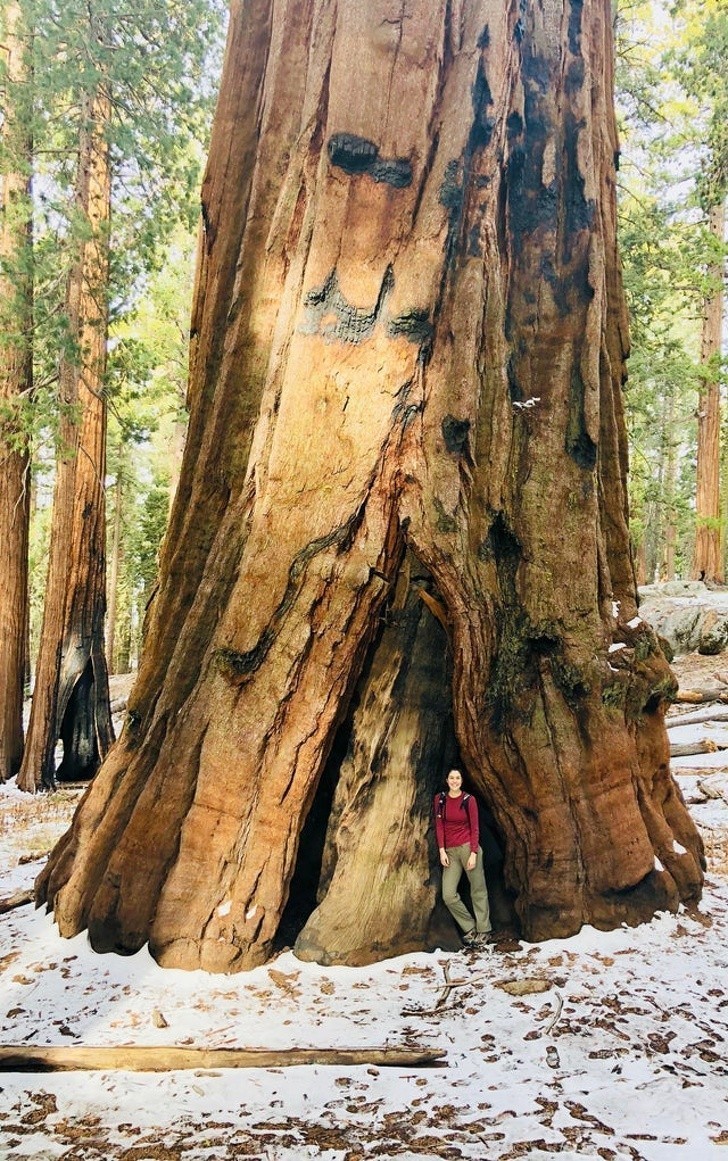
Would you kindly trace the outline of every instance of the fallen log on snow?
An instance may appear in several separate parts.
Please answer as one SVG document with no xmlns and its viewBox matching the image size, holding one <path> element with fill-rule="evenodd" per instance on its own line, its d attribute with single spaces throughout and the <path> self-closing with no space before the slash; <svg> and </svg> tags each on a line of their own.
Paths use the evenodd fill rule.
<svg viewBox="0 0 728 1161">
<path fill-rule="evenodd" d="M 686 703 L 695 704 L 717 702 L 728 703 L 728 689 L 703 688 L 705 689 L 692 689 L 679 690 L 675 696 L 674 701 L 678 703 Z"/>
<path fill-rule="evenodd" d="M 668 730 L 675 728 L 679 726 L 697 724 L 707 722 L 717 722 L 728 721 L 728 708 L 724 709 L 708 709 L 680 715 L 668 715 L 666 719 L 666 726 Z"/>
<path fill-rule="evenodd" d="M 4 899 L 0 899 L 0 914 L 3 914 L 34 901 L 34 894 L 32 890 L 21 890 Z"/>
<path fill-rule="evenodd" d="M 725 744 L 706 739 L 691 742 L 670 744 L 670 757 L 683 757 L 715 752 L 718 750 L 728 749 L 728 741 Z"/>
<path fill-rule="evenodd" d="M 698 780 L 697 786 L 706 799 L 721 800 L 728 803 L 728 778 L 724 775 L 717 774 L 702 778 Z"/>
<path fill-rule="evenodd" d="M 36 1046 L 0 1046 L 0 1072 L 37 1072 L 91 1070 L 106 1070 L 162 1072 L 176 1070 L 261 1067 L 268 1068 L 302 1065 L 337 1065 L 346 1066 L 364 1064 L 388 1067 L 413 1067 L 445 1065 L 446 1053 L 438 1050 L 384 1047 L 363 1049 L 293 1048 L 289 1049 L 195 1048 L 175 1046 L 92 1046 L 69 1045 L 48 1047 Z"/>
</svg>

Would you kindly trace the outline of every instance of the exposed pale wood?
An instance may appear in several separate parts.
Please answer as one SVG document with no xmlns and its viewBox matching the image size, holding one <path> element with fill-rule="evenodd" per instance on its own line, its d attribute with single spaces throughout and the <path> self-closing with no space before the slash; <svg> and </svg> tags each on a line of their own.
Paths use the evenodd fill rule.
<svg viewBox="0 0 728 1161">
<path fill-rule="evenodd" d="M 357 965 L 423 948 L 432 950 L 442 944 L 442 932 L 430 924 L 437 897 L 437 879 L 421 873 L 427 862 L 433 795 L 441 786 L 443 759 L 456 762 L 457 749 L 454 734 L 445 631 L 423 603 L 425 571 L 407 563 L 398 595 L 388 613 L 387 624 L 356 692 L 357 708 L 350 726 L 348 749 L 340 769 L 329 821 L 318 891 L 318 904 L 297 939 L 293 950 L 300 959 Z M 300 862 L 305 858 L 309 840 L 304 836 Z M 406 818 L 406 826 L 391 824 Z"/>
<path fill-rule="evenodd" d="M 15 909 L 33 902 L 35 893 L 31 890 L 22 890 L 16 892 L 12 895 L 0 900 L 0 915 Z"/>
<path fill-rule="evenodd" d="M 443 604 L 424 589 L 419 589 L 417 593 L 433 615 L 435 616 L 442 626 L 445 632 L 449 634 L 450 628 L 447 616 L 447 610 Z"/>
<path fill-rule="evenodd" d="M 93 1046 L 66 1045 L 49 1047 L 0 1046 L 0 1072 L 27 1072 L 105 1070 L 163 1072 L 175 1070 L 233 1068 L 275 1068 L 306 1065 L 328 1065 L 349 1066 L 365 1064 L 386 1067 L 416 1067 L 441 1066 L 446 1064 L 447 1054 L 441 1050 L 387 1047 L 359 1049 L 295 1048 L 278 1050 L 235 1048 L 206 1049 L 175 1046 Z"/>
</svg>

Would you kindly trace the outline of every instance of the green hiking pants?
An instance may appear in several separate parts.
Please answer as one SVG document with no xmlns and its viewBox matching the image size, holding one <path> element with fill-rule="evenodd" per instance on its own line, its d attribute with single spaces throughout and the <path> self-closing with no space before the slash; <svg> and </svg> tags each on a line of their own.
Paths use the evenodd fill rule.
<svg viewBox="0 0 728 1161">
<path fill-rule="evenodd" d="M 460 846 L 446 849 L 450 866 L 442 868 L 442 896 L 445 904 L 462 931 L 466 934 L 475 928 L 479 934 L 488 933 L 491 929 L 488 897 L 484 874 L 482 848 L 478 848 L 476 864 L 472 871 L 465 870 L 470 854 L 470 847 L 467 843 Z M 458 892 L 458 886 L 463 872 L 467 875 L 469 881 L 472 906 L 475 914 L 475 919 L 463 902 Z"/>
</svg>

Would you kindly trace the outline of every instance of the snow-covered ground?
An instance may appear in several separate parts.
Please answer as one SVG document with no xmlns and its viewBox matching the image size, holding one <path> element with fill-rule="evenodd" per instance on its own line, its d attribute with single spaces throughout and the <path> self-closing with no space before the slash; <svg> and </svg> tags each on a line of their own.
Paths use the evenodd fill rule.
<svg viewBox="0 0 728 1161">
<path fill-rule="evenodd" d="M 144 949 L 133 957 L 96 956 L 83 935 L 62 941 L 50 916 L 26 906 L 0 917 L 0 1043 L 7 1045 L 189 1045 L 205 1047 L 432 1047 L 447 1053 L 445 1065 L 426 1068 L 303 1066 L 265 1069 L 176 1071 L 164 1074 L 124 1071 L 0 1075 L 0 1159 L 98 1161 L 221 1161 L 231 1159 L 361 1161 L 365 1158 L 539 1159 L 599 1157 L 611 1161 L 728 1161 L 728 804 L 698 788 L 713 775 L 686 770 L 678 775 L 709 842 L 710 864 L 703 901 L 694 912 L 658 916 L 650 925 L 608 933 L 586 929 L 574 938 L 510 950 L 410 955 L 366 968 L 333 968 L 301 963 L 289 952 L 254 972 L 228 977 L 160 970 Z M 0 787 L 0 898 L 31 885 L 51 844 L 66 824 L 78 795 L 71 790 L 31 799 L 11 787 Z"/>
</svg>

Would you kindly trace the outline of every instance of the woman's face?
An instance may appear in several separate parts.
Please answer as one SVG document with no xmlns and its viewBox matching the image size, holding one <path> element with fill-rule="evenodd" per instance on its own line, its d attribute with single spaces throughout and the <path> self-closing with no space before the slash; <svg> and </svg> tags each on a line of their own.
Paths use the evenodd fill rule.
<svg viewBox="0 0 728 1161">
<path fill-rule="evenodd" d="M 449 790 L 455 793 L 459 793 L 462 788 L 462 776 L 459 770 L 454 769 L 449 772 L 446 779 Z"/>
</svg>

